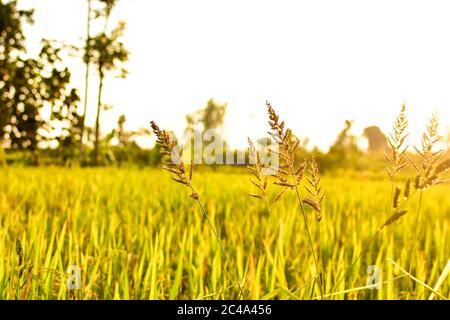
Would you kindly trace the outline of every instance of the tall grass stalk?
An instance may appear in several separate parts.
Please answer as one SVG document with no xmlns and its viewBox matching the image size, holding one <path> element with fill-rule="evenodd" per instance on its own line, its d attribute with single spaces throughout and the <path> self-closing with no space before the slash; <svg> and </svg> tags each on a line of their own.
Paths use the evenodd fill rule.
<svg viewBox="0 0 450 320">
<path fill-rule="evenodd" d="M 283 188 L 275 197 L 271 204 L 269 199 L 268 192 L 269 171 L 270 169 L 269 165 L 262 162 L 260 153 L 256 148 L 252 140 L 248 137 L 249 164 L 248 168 L 251 170 L 253 175 L 256 180 L 250 179 L 251 183 L 258 188 L 258 194 L 251 194 L 249 195 L 255 198 L 262 199 L 266 208 L 267 215 L 268 215 L 273 232 L 276 238 L 276 252 L 277 258 L 274 260 L 279 260 L 282 270 L 282 284 L 283 288 L 287 288 L 287 285 L 285 263 L 281 251 L 279 240 L 281 235 L 279 229 L 275 225 L 275 218 L 272 212 L 272 208 L 282 197 L 285 194 L 286 188 Z"/>
<path fill-rule="evenodd" d="M 309 245 L 314 262 L 316 275 L 319 283 L 322 298 L 324 294 L 323 283 L 319 266 L 317 256 L 306 213 L 303 204 L 308 204 L 311 208 L 317 212 L 321 212 L 320 204 L 324 197 L 324 193 L 319 185 L 320 179 L 318 176 L 313 176 L 308 180 L 313 190 L 307 188 L 310 197 L 302 197 L 299 188 L 302 183 L 307 165 L 305 160 L 297 169 L 295 166 L 295 156 L 299 146 L 300 140 L 294 136 L 291 129 L 285 127 L 285 122 L 280 120 L 279 116 L 275 111 L 270 103 L 266 102 L 267 111 L 269 118 L 268 124 L 271 130 L 268 132 L 279 149 L 271 151 L 278 153 L 280 165 L 276 170 L 275 178 L 278 180 L 274 183 L 285 188 L 289 188 L 295 191 L 305 226 Z M 312 168 L 310 172 L 311 175 L 318 174 L 318 170 L 315 161 L 311 160 Z M 318 218 L 317 223 L 321 222 Z"/>
<path fill-rule="evenodd" d="M 400 209 L 399 202 L 400 190 L 397 186 L 397 175 L 408 166 L 406 155 L 408 147 L 405 143 L 408 134 L 406 130 L 408 126 L 408 122 L 406 114 L 406 106 L 403 104 L 394 124 L 392 132 L 389 134 L 388 143 L 390 152 L 384 154 L 388 164 L 386 169 L 391 182 L 391 192 L 388 207 L 388 219 L 379 227 L 378 227 L 372 236 L 349 266 L 341 277 L 333 287 L 331 293 L 335 290 L 350 272 L 363 255 L 366 254 L 369 249 L 385 227 L 399 218 L 407 212 L 403 209 Z M 410 182 L 406 183 L 404 195 L 404 200 L 407 201 L 411 195 L 410 194 Z"/>
<path fill-rule="evenodd" d="M 201 209 L 202 213 L 206 220 L 216 239 L 221 249 L 221 250 L 225 257 L 227 262 L 232 270 L 233 273 L 235 278 L 236 278 L 238 287 L 239 287 L 240 293 L 245 300 L 247 298 L 246 297 L 242 287 L 242 284 L 238 275 L 237 271 L 228 254 L 222 242 L 220 237 L 213 224 L 203 204 L 200 200 L 198 196 L 193 196 L 193 197 L 198 204 Z M 197 195 L 197 193 L 191 183 L 189 186 L 191 190 L 193 195 Z"/>
<path fill-rule="evenodd" d="M 421 148 L 414 148 L 419 161 L 415 162 L 412 158 L 409 158 L 411 164 L 416 172 L 415 187 L 419 192 L 419 197 L 416 214 L 415 224 L 415 241 L 411 241 L 410 254 L 410 258 L 408 272 L 412 274 L 413 264 L 413 256 L 417 250 L 417 241 L 419 243 L 421 227 L 421 214 L 424 191 L 435 185 L 447 182 L 439 177 L 450 168 L 450 164 L 449 159 L 440 162 L 443 153 L 442 149 L 438 150 L 434 150 L 437 144 L 441 141 L 442 137 L 438 134 L 439 120 L 438 115 L 434 113 L 429 120 L 426 130 L 422 135 Z"/>
<path fill-rule="evenodd" d="M 308 241 L 310 246 L 311 253 L 313 257 L 314 262 L 317 275 L 317 278 L 319 282 L 320 291 L 322 299 L 324 299 L 324 290 L 323 286 L 322 273 L 320 268 L 319 270 L 319 265 L 313 242 L 307 216 L 303 205 L 303 201 L 298 188 L 295 184 L 295 189 L 298 201 L 299 201 L 301 211 L 304 221 L 305 229 L 308 237 Z"/>
<path fill-rule="evenodd" d="M 164 162 L 163 168 L 172 174 L 172 179 L 176 182 L 186 186 L 191 192 L 190 197 L 194 199 L 201 209 L 202 213 L 214 235 L 220 248 L 236 279 L 240 294 L 245 300 L 246 298 L 241 282 L 236 269 L 223 245 L 219 235 L 214 226 L 198 194 L 192 184 L 192 180 L 194 168 L 194 164 L 192 159 L 189 172 L 186 171 L 182 156 L 182 150 L 179 150 L 178 153 L 174 153 L 176 145 L 176 142 L 171 137 L 169 133 L 159 128 L 156 123 L 152 121 L 151 126 L 154 133 L 157 137 L 157 142 L 161 148 L 161 156 L 171 158 Z"/>
</svg>

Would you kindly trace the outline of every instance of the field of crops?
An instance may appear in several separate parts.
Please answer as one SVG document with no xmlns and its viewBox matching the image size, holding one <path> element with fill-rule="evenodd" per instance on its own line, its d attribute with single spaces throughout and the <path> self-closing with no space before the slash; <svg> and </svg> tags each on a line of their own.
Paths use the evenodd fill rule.
<svg viewBox="0 0 450 320">
<path fill-rule="evenodd" d="M 183 186 L 172 182 L 168 173 L 155 169 L 114 169 L 14 168 L 0 168 L 0 299 L 216 299 L 243 298 L 232 271 L 234 265 L 246 299 L 308 299 L 321 298 L 303 219 L 294 193 L 287 193 L 272 210 L 272 219 L 268 216 L 262 202 L 248 195 L 253 191 L 248 172 L 195 172 L 193 183 L 232 263 L 231 267 L 200 210 Z M 444 270 L 450 255 L 450 185 L 441 185 L 424 193 L 420 223 L 416 224 L 417 195 L 407 205 L 409 212 L 396 222 L 384 229 L 367 250 L 363 249 L 387 217 L 391 193 L 391 185 L 387 177 L 356 174 L 330 173 L 321 182 L 328 192 L 322 204 L 323 219 L 319 224 L 311 222 L 311 230 L 316 248 L 320 240 L 324 297 L 328 299 L 428 299 Z M 80 289 L 69 290 L 67 269 L 74 264 L 81 269 Z M 450 277 L 446 277 L 436 291 L 435 299 L 450 298 Z M 380 289 L 366 286 L 378 269 Z M 361 251 L 362 256 L 348 273 L 343 274 Z M 313 220 L 314 213 L 306 208 L 309 219 Z M 405 274 L 411 266 L 413 280 Z"/>
</svg>

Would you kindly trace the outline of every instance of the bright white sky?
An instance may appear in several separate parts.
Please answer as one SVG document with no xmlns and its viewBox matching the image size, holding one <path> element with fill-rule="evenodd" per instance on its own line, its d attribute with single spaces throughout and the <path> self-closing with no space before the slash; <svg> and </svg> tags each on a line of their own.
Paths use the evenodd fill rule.
<svg viewBox="0 0 450 320">
<path fill-rule="evenodd" d="M 161 126 L 181 134 L 185 125 L 185 114 L 205 106 L 208 99 L 212 97 L 229 103 L 226 125 L 228 140 L 234 146 L 242 147 L 246 145 L 246 136 L 259 137 L 264 135 L 266 130 L 265 99 L 269 100 L 298 136 L 310 138 L 311 144 L 326 148 L 331 144 L 347 118 L 355 120 L 354 132 L 359 135 L 367 125 L 377 125 L 388 131 L 402 103 L 406 101 L 412 131 L 422 131 L 431 112 L 438 111 L 445 126 L 450 124 L 450 1 L 412 1 L 362 1 L 321 1 L 205 0 L 175 1 L 121 0 L 114 13 L 113 25 L 119 19 L 128 22 L 124 41 L 131 53 L 127 67 L 130 73 L 126 80 L 114 79 L 107 81 L 104 99 L 115 107 L 103 115 L 102 124 L 105 132 L 115 126 L 118 116 L 125 113 L 129 128 L 148 127 L 149 120 L 156 120 Z M 87 1 L 75 0 L 18 0 L 21 5 L 35 7 L 36 24 L 26 30 L 30 46 L 35 47 L 43 37 L 77 43 L 85 34 Z M 74 74 L 73 83 L 83 94 L 84 68 L 77 60 L 70 60 L 70 66 Z M 89 125 L 94 123 L 96 92 L 93 88 L 88 117 Z"/>
</svg>

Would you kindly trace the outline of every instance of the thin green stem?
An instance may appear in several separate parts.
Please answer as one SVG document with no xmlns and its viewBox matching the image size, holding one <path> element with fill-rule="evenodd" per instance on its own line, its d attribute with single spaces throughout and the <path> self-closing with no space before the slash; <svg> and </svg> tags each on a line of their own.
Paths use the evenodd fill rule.
<svg viewBox="0 0 450 320">
<path fill-rule="evenodd" d="M 330 293 L 332 294 L 334 291 L 345 278 L 354 266 L 360 259 L 365 252 L 367 252 L 367 251 L 378 236 L 380 233 L 382 229 L 382 227 L 381 227 L 377 229 L 377 230 L 372 236 L 366 245 L 360 252 L 350 265 L 346 270 L 343 275 L 333 287 Z"/>
<path fill-rule="evenodd" d="M 341 291 L 333 293 L 326 294 L 325 297 L 331 297 L 343 294 L 345 294 L 359 291 L 371 289 L 373 286 L 374 285 L 370 285 L 368 286 L 364 286 L 348 289 Z M 405 278 L 408 275 L 401 275 L 389 280 L 381 281 L 383 282 L 378 282 L 377 284 L 381 285 L 391 283 L 389 282 L 393 282 L 399 279 Z M 312 299 L 315 300 L 319 299 L 319 297 L 318 297 L 314 298 Z"/>
<path fill-rule="evenodd" d="M 314 244 L 312 238 L 306 214 L 300 194 L 294 173 L 290 172 L 294 183 L 294 186 L 296 193 L 300 206 L 302 215 L 304 220 L 306 232 L 307 232 L 310 249 L 313 256 L 315 266 L 317 275 L 319 280 L 320 291 L 322 299 L 323 299 L 324 295 L 322 281 L 321 271 L 319 271 L 317 256 L 314 248 Z"/>
<path fill-rule="evenodd" d="M 367 251 L 383 229 L 383 227 L 379 227 L 376 231 L 372 236 L 366 245 L 360 252 L 350 265 L 346 270 L 343 275 L 333 287 L 331 291 L 332 294 L 334 291 L 345 278 L 349 272 L 350 272 L 353 267 L 359 260 L 362 256 Z M 396 181 L 396 177 L 395 176 L 392 178 L 391 193 L 388 206 L 388 210 L 392 215 L 392 206 L 393 200 Z M 406 204 L 406 201 L 410 199 L 408 198 L 405 202 Z"/>
<path fill-rule="evenodd" d="M 340 283 L 345 279 L 346 275 L 350 272 L 353 267 L 359 260 L 362 256 L 370 247 L 381 232 L 383 229 L 384 223 L 382 226 L 377 229 L 377 230 L 372 236 L 364 248 L 360 252 L 357 257 L 351 264 L 347 269 L 344 274 L 333 287 L 331 291 L 331 293 L 333 293 Z M 402 203 L 402 206 L 406 204 L 407 203 L 409 199 L 411 199 L 414 194 L 414 192 L 409 198 Z M 419 204 L 419 208 L 418 213 L 420 213 L 420 205 L 422 201 L 422 194 L 420 195 Z M 392 191 L 391 200 L 391 204 L 393 200 L 393 193 Z M 392 209 L 391 207 L 390 212 L 392 215 Z M 394 183 L 393 181 L 393 185 L 394 187 Z"/>
<path fill-rule="evenodd" d="M 277 237 L 277 241 L 276 246 L 277 254 L 279 258 L 279 261 L 281 265 L 283 272 L 283 274 L 284 286 L 287 287 L 287 282 L 285 272 L 285 266 L 284 261 L 281 255 L 281 250 L 279 244 L 280 233 L 278 231 Z M 274 218 L 272 214 L 270 205 L 267 196 L 267 195 L 264 191 L 263 196 L 266 206 L 266 207 L 269 217 L 270 222 L 274 233 L 276 233 L 276 226 L 275 228 Z"/>
<path fill-rule="evenodd" d="M 409 264 L 408 271 L 411 275 L 412 272 L 413 262 L 413 256 L 417 248 L 416 245 L 416 241 L 417 243 L 420 235 L 420 214 L 422 205 L 423 195 L 423 190 L 420 190 L 419 197 L 418 205 L 417 209 L 416 218 L 415 233 L 413 241 L 411 241 L 410 251 L 410 259 Z"/>
<path fill-rule="evenodd" d="M 240 294 L 244 299 L 245 300 L 246 298 L 238 275 L 236 269 L 223 245 L 221 240 L 211 220 L 210 219 L 202 202 L 197 198 L 196 200 L 200 207 L 204 216 L 210 227 L 221 249 L 222 253 L 223 253 L 235 276 L 237 281 L 240 292 Z M 189 186 L 192 192 L 196 194 L 195 190 L 191 184 Z"/>
<path fill-rule="evenodd" d="M 386 211 L 388 212 L 392 210 L 392 206 L 394 194 L 395 187 L 396 181 L 395 175 L 392 179 L 391 190 L 391 194 L 389 199 L 389 203 L 388 204 L 387 209 Z"/>
<path fill-rule="evenodd" d="M 323 287 L 324 292 L 325 290 L 323 276 L 324 269 L 324 265 L 323 252 L 321 248 L 321 241 L 320 226 L 320 222 L 318 222 L 317 225 L 317 234 L 318 252 L 318 260 L 320 264 L 321 276 L 320 280 L 321 279 Z"/>
<path fill-rule="evenodd" d="M 423 281 L 420 280 L 414 276 L 404 269 L 394 261 L 392 259 L 388 259 L 388 262 L 392 264 L 396 267 L 412 280 L 417 283 L 423 286 L 429 290 L 433 293 L 437 295 L 441 298 L 445 300 L 448 300 L 448 298 L 447 298 L 438 292 Z"/>
</svg>

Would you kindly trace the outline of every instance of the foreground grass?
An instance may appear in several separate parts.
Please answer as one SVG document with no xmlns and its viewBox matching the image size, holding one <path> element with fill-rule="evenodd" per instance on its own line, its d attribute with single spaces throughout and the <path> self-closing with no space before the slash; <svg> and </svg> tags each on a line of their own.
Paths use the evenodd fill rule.
<svg viewBox="0 0 450 320">
<path fill-rule="evenodd" d="M 181 186 L 172 183 L 166 174 L 157 170 L 118 169 L 7 168 L 0 171 L 0 299 L 213 299 L 236 298 L 239 291 L 230 272 L 225 272 L 226 262 L 213 235 L 192 200 Z M 391 187 L 388 180 L 328 175 L 323 179 L 329 193 L 323 204 L 325 218 L 321 224 L 321 246 L 323 254 L 325 291 L 331 299 L 428 299 L 431 289 L 409 279 L 389 259 L 407 269 L 412 254 L 414 262 L 413 276 L 431 287 L 435 286 L 450 257 L 450 187 L 446 185 L 428 192 L 423 201 L 421 226 L 415 225 L 414 209 L 417 205 L 417 198 L 410 201 L 411 212 L 398 222 L 385 230 L 331 295 L 330 291 L 387 215 Z M 274 208 L 276 234 L 262 204 L 248 196 L 251 188 L 247 174 L 205 172 L 196 174 L 195 183 L 208 211 L 236 268 L 248 299 L 308 299 L 320 297 L 319 289 L 313 285 L 314 268 L 297 203 L 293 195 L 288 195 Z M 81 290 L 68 290 L 66 269 L 74 264 L 81 268 Z M 367 290 L 367 267 L 375 264 L 380 270 L 382 284 L 379 290 Z M 440 298 L 450 296 L 450 276 L 439 287 Z M 286 272 L 276 260 L 277 250 L 281 253 Z M 411 241 L 415 241 L 416 251 L 410 253 Z"/>
</svg>

